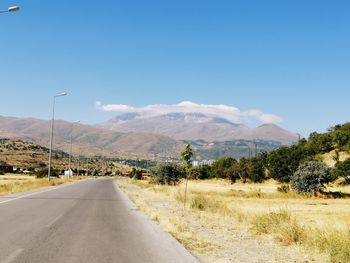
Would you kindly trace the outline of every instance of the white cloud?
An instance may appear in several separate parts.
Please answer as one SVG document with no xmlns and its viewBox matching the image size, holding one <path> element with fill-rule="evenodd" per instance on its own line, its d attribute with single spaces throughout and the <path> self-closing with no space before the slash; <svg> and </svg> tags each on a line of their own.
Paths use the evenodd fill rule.
<svg viewBox="0 0 350 263">
<path fill-rule="evenodd" d="M 119 104 L 102 104 L 102 102 L 97 101 L 95 105 L 97 109 L 107 112 L 129 113 L 133 112 L 141 114 L 141 118 L 146 117 L 157 116 L 170 113 L 201 113 L 219 117 L 223 118 L 236 123 L 246 123 L 250 121 L 259 121 L 263 123 L 277 123 L 283 121 L 279 116 L 272 114 L 265 113 L 259 110 L 254 109 L 245 111 L 241 111 L 241 110 L 235 107 L 226 105 L 217 105 L 197 104 L 190 101 L 184 101 L 180 103 L 171 105 L 160 104 L 150 105 L 142 107 L 135 107 L 127 105 Z"/>
</svg>

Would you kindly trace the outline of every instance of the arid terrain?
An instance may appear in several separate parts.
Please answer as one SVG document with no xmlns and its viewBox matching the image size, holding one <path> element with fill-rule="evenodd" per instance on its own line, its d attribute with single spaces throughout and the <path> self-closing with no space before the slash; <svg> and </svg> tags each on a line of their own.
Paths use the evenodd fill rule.
<svg viewBox="0 0 350 263">
<path fill-rule="evenodd" d="M 294 193 L 282 193 L 277 191 L 278 184 L 273 181 L 269 181 L 262 184 L 247 184 L 237 183 L 233 185 L 223 180 L 189 181 L 189 193 L 185 211 L 183 207 L 184 195 L 184 183 L 177 186 L 162 186 L 150 184 L 147 180 L 138 181 L 122 178 L 117 180 L 118 185 L 125 191 L 138 207 L 186 246 L 202 262 L 328 262 L 347 262 L 346 255 L 347 246 L 350 241 L 349 225 L 350 219 L 350 199 L 334 199 L 302 196 Z M 333 186 L 330 190 L 336 190 L 350 194 L 350 188 Z"/>
</svg>

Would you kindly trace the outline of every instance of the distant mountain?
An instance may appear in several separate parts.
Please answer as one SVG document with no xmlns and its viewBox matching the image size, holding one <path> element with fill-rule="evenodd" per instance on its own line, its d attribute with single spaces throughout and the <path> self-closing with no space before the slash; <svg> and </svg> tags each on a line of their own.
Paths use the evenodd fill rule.
<svg viewBox="0 0 350 263">
<path fill-rule="evenodd" d="M 120 132 L 144 132 L 168 136 L 176 140 L 202 140 L 210 142 L 217 141 L 250 140 L 259 140 L 276 141 L 288 145 L 298 140 L 298 135 L 283 129 L 277 125 L 271 124 L 266 124 L 256 128 L 250 128 L 244 125 L 234 123 L 226 119 L 218 117 L 213 115 L 200 113 L 173 113 L 154 116 L 149 116 L 136 113 L 130 113 L 118 116 L 106 122 L 98 124 L 97 127 Z"/>
<path fill-rule="evenodd" d="M 121 155 L 136 156 L 146 156 L 151 155 L 170 156 L 177 152 L 184 144 L 166 136 L 146 133 L 122 133 L 99 128 L 94 126 L 79 124 L 74 124 L 73 135 L 74 144 L 80 146 L 79 149 L 83 154 L 90 155 L 101 154 L 103 148 L 106 153 L 117 153 Z M 41 120 L 30 118 L 0 117 L 0 137 L 7 138 L 20 139 L 33 142 L 46 147 L 49 145 L 50 131 L 50 121 Z M 55 133 L 54 140 L 55 148 L 67 151 L 69 150 L 70 135 L 72 127 L 71 123 L 57 119 L 55 122 Z"/>
</svg>

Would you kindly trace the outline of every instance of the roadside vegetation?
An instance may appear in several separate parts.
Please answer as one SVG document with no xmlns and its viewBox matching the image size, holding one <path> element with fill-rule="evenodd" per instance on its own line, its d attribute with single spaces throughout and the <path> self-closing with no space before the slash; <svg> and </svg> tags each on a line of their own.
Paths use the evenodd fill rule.
<svg viewBox="0 0 350 263">
<path fill-rule="evenodd" d="M 66 183 L 73 182 L 87 177 L 75 177 L 77 176 L 62 179 L 57 177 L 49 181 L 47 178 L 38 178 L 35 176 L 24 175 L 14 174 L 8 174 L 0 175 L 0 195 L 10 194 L 14 193 L 21 192 L 38 189 L 39 188 L 50 186 L 60 185 Z"/>
<path fill-rule="evenodd" d="M 249 228 L 249 232 L 258 236 L 270 235 L 283 246 L 300 246 L 309 251 L 320 252 L 326 262 L 350 262 L 350 198 L 350 159 L 346 158 L 350 149 L 350 123 L 330 128 L 328 132 L 324 134 L 312 133 L 307 140 L 303 139 L 297 144 L 287 147 L 280 148 L 269 153 L 263 152 L 257 154 L 252 158 L 243 158 L 239 160 L 229 157 L 222 157 L 210 165 L 191 167 L 189 162 L 184 159 L 184 164 L 167 163 L 159 164 L 154 168 L 138 174 L 146 174 L 132 178 L 140 180 L 129 180 L 127 184 L 131 184 L 142 192 L 143 196 L 147 193 L 164 197 L 179 204 L 183 204 L 187 202 L 186 209 L 194 213 L 205 214 L 207 219 L 214 220 L 217 215 L 220 219 L 227 218 L 236 226 L 245 226 Z M 131 197 L 143 207 L 151 207 L 150 203 L 146 204 L 136 196 Z M 175 227 L 176 231 L 171 232 L 181 241 L 181 229 Z M 153 207 L 153 212 L 157 221 L 161 220 L 161 214 L 157 214 L 158 209 Z M 188 226 L 190 232 L 195 237 L 196 230 Z M 331 153 L 332 165 L 325 160 Z M 128 194 L 134 195 L 129 186 Z M 190 246 L 189 249 L 196 250 L 196 246 Z M 226 246 L 222 244 L 213 244 L 213 246 Z M 187 195 L 187 179 L 191 180 L 188 185 Z M 205 226 L 210 222 L 201 222 Z M 128 189 L 124 180 L 124 188 Z M 223 236 L 225 230 L 221 229 Z M 222 228 L 228 225 L 221 225 Z"/>
</svg>

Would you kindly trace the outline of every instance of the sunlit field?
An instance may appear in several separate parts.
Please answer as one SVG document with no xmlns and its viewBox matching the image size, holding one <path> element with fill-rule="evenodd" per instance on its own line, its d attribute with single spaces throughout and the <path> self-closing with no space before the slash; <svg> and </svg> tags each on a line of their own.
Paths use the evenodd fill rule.
<svg viewBox="0 0 350 263">
<path fill-rule="evenodd" d="M 290 255 L 283 258 L 283 262 L 300 262 L 296 254 L 307 253 L 307 258 L 319 262 L 350 262 L 350 201 L 347 197 L 337 199 L 326 196 L 310 196 L 300 195 L 291 191 L 286 193 L 276 191 L 279 186 L 275 181 L 268 181 L 262 184 L 246 184 L 240 183 L 232 184 L 224 180 L 189 181 L 186 210 L 183 210 L 184 194 L 184 183 L 177 186 L 163 186 L 150 184 L 147 180 L 138 181 L 129 179 L 125 180 L 120 179 L 118 183 L 141 209 L 166 228 L 186 246 L 191 250 L 205 258 L 209 256 L 202 247 L 208 242 L 207 247 L 216 251 L 216 257 L 230 258 L 231 253 L 229 245 L 234 239 L 230 241 L 230 227 L 248 231 L 251 239 L 258 239 L 271 236 L 276 244 L 276 252 L 273 258 L 278 261 L 285 255 Z M 208 239 L 201 240 L 213 227 L 216 229 L 214 235 L 222 236 L 222 242 L 215 241 L 213 236 Z M 334 192 L 349 193 L 350 187 L 331 186 L 328 190 Z M 183 216 L 191 214 L 193 221 L 200 220 L 202 227 L 198 228 L 195 222 L 183 222 Z M 300 249 L 307 252 L 285 251 L 286 247 Z M 169 206 L 169 201 L 178 205 L 172 207 L 167 213 L 165 208 Z M 277 251 L 284 251 L 280 255 Z M 240 262 L 245 262 L 243 257 Z M 203 262 L 211 262 L 204 259 Z"/>
<path fill-rule="evenodd" d="M 15 193 L 20 192 L 37 189 L 42 187 L 49 186 L 59 185 L 64 183 L 71 182 L 82 179 L 82 177 L 74 177 L 62 179 L 58 178 L 55 178 L 49 181 L 47 178 L 38 179 L 34 176 L 25 175 L 9 174 L 0 175 L 0 195 Z"/>
</svg>

